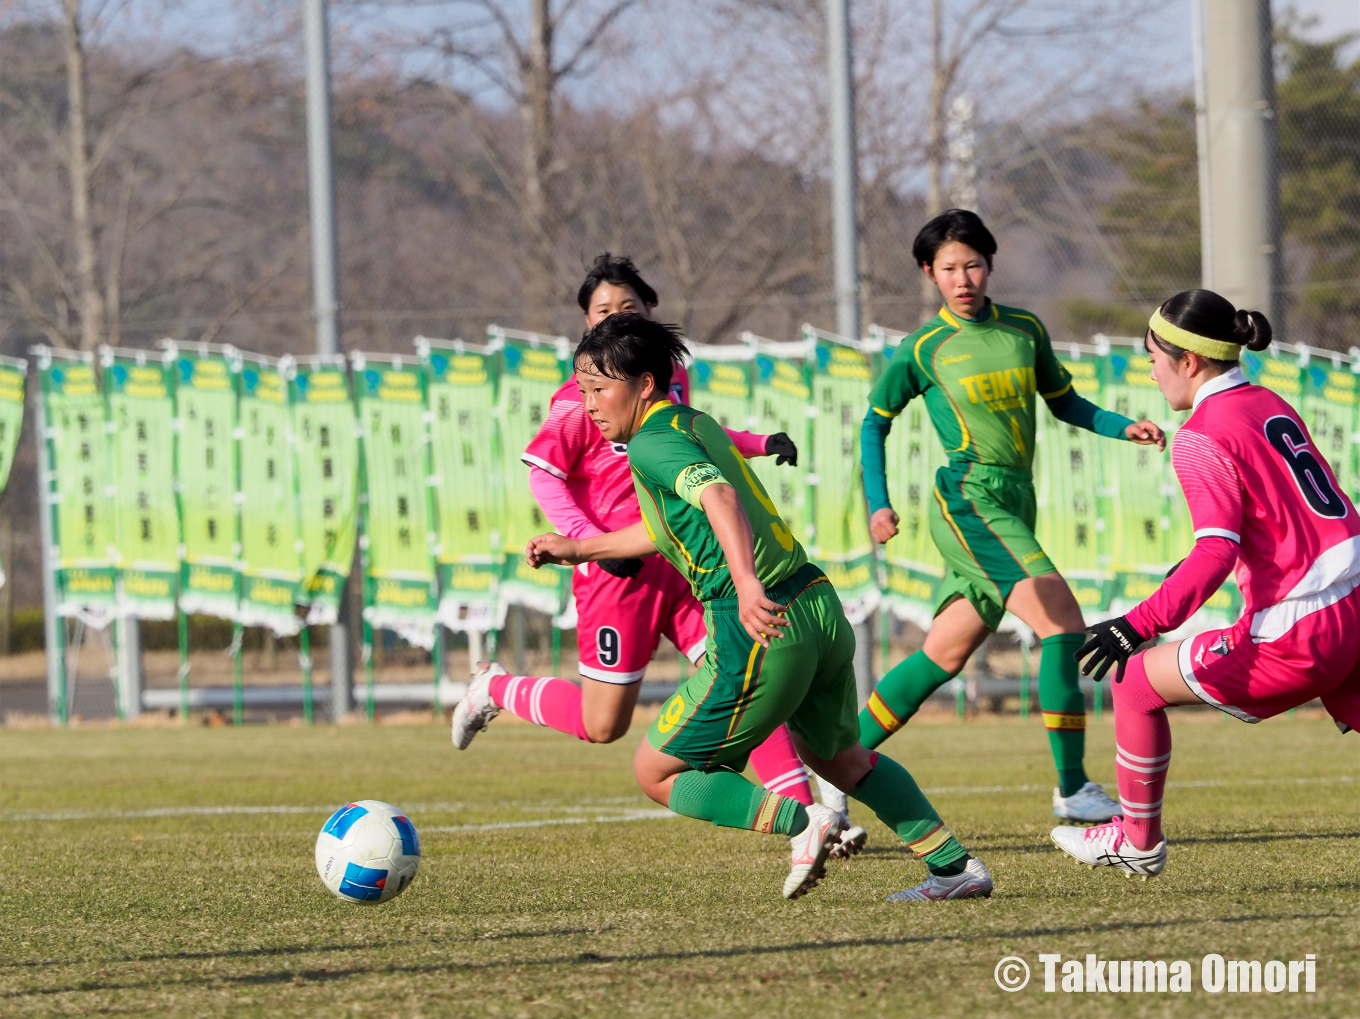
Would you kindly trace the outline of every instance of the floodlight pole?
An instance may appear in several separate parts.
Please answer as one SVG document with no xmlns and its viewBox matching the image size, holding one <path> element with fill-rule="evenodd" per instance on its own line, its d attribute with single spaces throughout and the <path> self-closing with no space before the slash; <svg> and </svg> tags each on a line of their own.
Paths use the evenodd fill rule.
<svg viewBox="0 0 1360 1019">
<path fill-rule="evenodd" d="M 1272 20 L 1269 0 L 1241 0 L 1231 3 L 1198 1 L 1194 9 L 1200 77 L 1196 94 L 1203 107 L 1200 150 L 1203 285 L 1220 293 L 1236 306 L 1261 310 L 1270 318 L 1277 338 L 1284 335 L 1276 102 L 1272 46 Z"/>
<path fill-rule="evenodd" d="M 837 334 L 857 341 L 861 338 L 857 206 L 857 164 L 852 47 L 850 28 L 849 0 L 826 0 L 826 43 L 828 59 L 830 150 L 831 156 L 834 281 Z M 860 703 L 866 702 L 874 687 L 873 660 L 873 615 L 855 627 L 856 641 L 855 672 Z"/>
<path fill-rule="evenodd" d="M 305 16 L 307 133 L 316 348 L 319 355 L 332 357 L 340 352 L 337 256 L 331 140 L 331 115 L 327 0 L 304 0 Z M 330 631 L 331 716 L 337 721 L 352 709 L 352 660 L 349 627 L 350 584 L 342 588 L 336 620 Z"/>
</svg>

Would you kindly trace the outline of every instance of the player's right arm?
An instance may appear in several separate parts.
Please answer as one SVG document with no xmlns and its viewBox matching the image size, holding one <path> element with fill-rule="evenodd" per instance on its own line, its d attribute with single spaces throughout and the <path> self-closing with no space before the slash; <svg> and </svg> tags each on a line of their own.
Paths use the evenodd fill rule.
<svg viewBox="0 0 1360 1019">
<path fill-rule="evenodd" d="M 885 543 L 898 533 L 898 516 L 891 506 L 888 495 L 886 471 L 886 441 L 894 419 L 912 398 L 922 393 L 929 384 L 912 360 L 907 338 L 898 349 L 898 354 L 871 393 L 870 404 L 861 428 L 861 458 L 864 488 L 869 505 L 871 534 L 878 543 Z"/>
<path fill-rule="evenodd" d="M 566 480 L 580 463 L 597 429 L 587 416 L 583 404 L 570 398 L 556 398 L 551 402 L 549 415 L 520 458 L 530 467 L 530 488 L 548 519 L 560 533 L 573 537 L 586 537 L 601 533 L 568 485 Z"/>
<path fill-rule="evenodd" d="M 656 553 L 657 548 L 648 535 L 644 524 L 640 521 L 627 528 L 579 539 L 571 538 L 555 533 L 540 535 L 529 540 L 526 550 L 526 562 L 535 570 L 545 564 L 571 565 L 608 559 L 628 559 Z"/>
</svg>

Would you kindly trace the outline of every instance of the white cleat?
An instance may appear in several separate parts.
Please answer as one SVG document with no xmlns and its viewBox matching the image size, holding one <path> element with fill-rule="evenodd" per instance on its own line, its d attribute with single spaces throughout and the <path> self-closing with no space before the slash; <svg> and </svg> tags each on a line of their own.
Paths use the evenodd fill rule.
<svg viewBox="0 0 1360 1019">
<path fill-rule="evenodd" d="M 844 859 L 857 854 L 862 850 L 867 842 L 867 833 L 864 828 L 852 824 L 848 814 L 849 802 L 847 794 L 820 776 L 816 776 L 822 803 L 840 816 L 843 830 L 839 841 L 831 850 L 830 859 Z"/>
<path fill-rule="evenodd" d="M 1051 836 L 1057 846 L 1080 863 L 1093 868 L 1107 866 L 1123 871 L 1128 876 L 1141 876 L 1146 879 L 1160 874 L 1165 867 L 1167 858 L 1167 844 L 1165 838 L 1149 850 L 1138 850 L 1123 833 L 1123 817 L 1117 817 L 1109 823 L 1083 829 L 1061 826 L 1052 829 Z"/>
<path fill-rule="evenodd" d="M 832 848 L 829 855 L 831 859 L 847 859 L 858 854 L 867 843 L 867 832 L 863 827 L 852 824 L 848 815 L 840 812 L 839 817 L 843 829 L 837 842 Z"/>
<path fill-rule="evenodd" d="M 792 865 L 783 887 L 783 896 L 787 899 L 798 898 L 816 886 L 825 875 L 825 864 L 832 850 L 839 842 L 842 830 L 841 815 L 822 804 L 815 804 L 807 808 L 808 826 L 800 833 L 790 838 L 792 853 Z"/>
<path fill-rule="evenodd" d="M 970 858 L 962 872 L 952 876 L 930 874 L 924 882 L 917 886 L 888 896 L 886 902 L 921 901 L 936 901 L 967 898 L 990 897 L 993 889 L 993 880 L 987 868 L 977 858 Z"/>
<path fill-rule="evenodd" d="M 489 689 L 493 677 L 508 674 L 506 670 L 493 660 L 479 663 L 478 669 L 474 672 L 464 696 L 457 705 L 452 716 L 452 743 L 460 750 L 466 749 L 478 732 L 482 731 L 501 710 L 491 698 Z"/>
<path fill-rule="evenodd" d="M 1120 804 L 1108 795 L 1099 784 L 1089 781 L 1080 789 L 1068 797 L 1061 796 L 1058 787 L 1053 790 L 1052 809 L 1055 816 L 1069 821 L 1098 824 L 1107 822 L 1120 813 L 1121 809 Z"/>
</svg>

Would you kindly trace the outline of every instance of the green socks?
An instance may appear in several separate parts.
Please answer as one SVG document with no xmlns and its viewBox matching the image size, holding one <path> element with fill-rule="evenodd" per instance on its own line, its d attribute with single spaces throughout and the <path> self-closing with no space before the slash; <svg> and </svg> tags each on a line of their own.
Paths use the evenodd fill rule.
<svg viewBox="0 0 1360 1019">
<path fill-rule="evenodd" d="M 861 745 L 873 750 L 906 723 L 932 693 L 953 676 L 929 659 L 923 651 L 919 651 L 898 664 L 884 676 L 877 686 L 859 717 Z"/>
<path fill-rule="evenodd" d="M 757 786 L 735 772 L 720 770 L 711 772 L 687 771 L 677 776 L 673 784 L 668 805 L 673 812 L 693 818 L 710 821 L 715 825 L 792 836 L 804 830 L 808 823 L 806 809 L 799 802 Z"/>
<path fill-rule="evenodd" d="M 1086 640 L 1084 633 L 1055 635 L 1043 641 L 1039 675 L 1039 699 L 1058 775 L 1061 796 L 1070 796 L 1089 780 L 1083 766 L 1086 720 L 1084 699 L 1078 683 L 1078 666 L 1072 655 Z M 859 717 L 861 745 L 873 750 L 906 723 L 932 693 L 953 676 L 933 662 L 921 651 L 900 662 L 879 683 Z"/>
<path fill-rule="evenodd" d="M 916 855 L 924 860 L 932 870 L 947 869 L 949 865 L 967 858 L 967 853 L 953 836 L 907 770 L 890 758 L 875 753 L 874 765 L 859 785 L 848 794 L 870 807 L 881 820 L 896 832 Z"/>
<path fill-rule="evenodd" d="M 1083 765 L 1086 721 L 1084 697 L 1079 686 L 1078 664 L 1072 656 L 1087 639 L 1084 633 L 1059 634 L 1043 640 L 1038 679 L 1040 704 L 1058 774 L 1060 794 L 1065 797 L 1077 792 L 1089 779 Z"/>
</svg>

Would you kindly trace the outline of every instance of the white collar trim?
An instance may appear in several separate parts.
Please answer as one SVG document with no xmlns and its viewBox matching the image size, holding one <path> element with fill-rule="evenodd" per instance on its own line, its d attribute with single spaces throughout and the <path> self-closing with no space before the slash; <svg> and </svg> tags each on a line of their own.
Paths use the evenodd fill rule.
<svg viewBox="0 0 1360 1019">
<path fill-rule="evenodd" d="M 1192 404 L 1192 411 L 1198 408 L 1203 401 L 1209 397 L 1232 388 L 1250 383 L 1239 367 L 1235 367 L 1229 371 L 1210 380 L 1201 386 L 1195 395 Z"/>
</svg>

